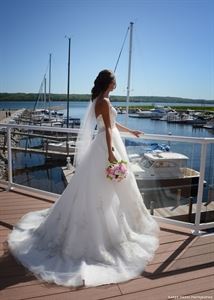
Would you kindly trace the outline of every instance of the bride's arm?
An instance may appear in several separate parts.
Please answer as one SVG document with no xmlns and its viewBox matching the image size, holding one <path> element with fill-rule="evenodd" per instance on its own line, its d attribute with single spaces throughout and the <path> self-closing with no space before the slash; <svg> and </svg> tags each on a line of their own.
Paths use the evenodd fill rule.
<svg viewBox="0 0 214 300">
<path fill-rule="evenodd" d="M 117 122 L 116 121 L 116 125 L 119 131 L 127 132 L 132 134 L 138 137 L 140 136 L 138 135 L 144 134 L 144 132 L 136 130 L 133 130 L 126 127 Z"/>
<path fill-rule="evenodd" d="M 113 152 L 114 151 L 112 145 L 112 131 L 110 117 L 110 110 L 108 101 L 104 98 L 102 102 L 103 102 L 101 112 L 103 119 L 106 131 L 106 139 L 108 151 L 108 160 L 111 162 L 116 161 L 116 159 Z"/>
</svg>

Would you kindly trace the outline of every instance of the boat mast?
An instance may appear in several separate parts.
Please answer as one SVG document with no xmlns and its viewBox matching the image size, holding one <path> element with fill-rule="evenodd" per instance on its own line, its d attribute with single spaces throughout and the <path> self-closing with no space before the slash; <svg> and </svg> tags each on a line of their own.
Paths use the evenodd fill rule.
<svg viewBox="0 0 214 300">
<path fill-rule="evenodd" d="M 46 74 L 44 77 L 44 108 L 46 109 L 47 108 L 46 105 Z"/>
<path fill-rule="evenodd" d="M 69 39 L 68 55 L 68 72 L 67 87 L 67 129 L 69 126 L 69 98 L 70 82 L 70 49 L 71 39 L 69 36 L 68 41 Z"/>
<path fill-rule="evenodd" d="M 50 101 L 51 86 L 51 52 L 49 55 L 49 94 L 48 98 L 49 104 L 49 121 L 50 119 L 51 114 L 50 111 L 50 103 L 51 99 Z"/>
<path fill-rule="evenodd" d="M 133 24 L 135 23 L 131 22 L 130 23 L 130 28 L 129 26 L 130 31 L 130 35 L 129 48 L 129 55 L 128 72 L 128 77 L 127 88 L 127 92 L 126 109 L 126 127 L 128 123 L 128 112 L 129 106 L 130 90 L 130 86 L 131 70 L 131 66 L 132 50 L 132 45 L 133 29 Z"/>
<path fill-rule="evenodd" d="M 68 71 L 67 88 L 67 128 L 69 128 L 69 99 L 70 83 L 70 50 L 71 38 L 66 36 L 64 37 L 67 37 L 69 42 L 68 51 Z M 68 160 L 69 152 L 69 134 L 67 133 L 66 146 L 67 158 Z"/>
</svg>

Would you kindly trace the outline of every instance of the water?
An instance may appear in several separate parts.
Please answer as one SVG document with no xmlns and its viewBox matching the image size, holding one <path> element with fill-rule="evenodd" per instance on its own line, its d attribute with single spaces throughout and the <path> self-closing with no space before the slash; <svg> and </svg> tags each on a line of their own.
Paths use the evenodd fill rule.
<svg viewBox="0 0 214 300">
<path fill-rule="evenodd" d="M 15 158 L 15 152 L 13 157 L 14 161 L 14 173 L 15 171 L 14 181 L 23 184 L 57 193 L 62 193 L 66 185 L 63 179 L 62 171 L 60 166 L 65 165 L 67 162 L 55 162 L 51 165 L 50 163 L 42 167 L 45 163 L 45 159 L 44 155 L 18 153 Z M 140 130 L 146 133 L 157 134 L 170 134 L 179 136 L 202 137 L 214 137 L 214 131 L 205 129 L 195 129 L 190 125 L 186 125 L 170 123 L 163 121 L 157 121 L 149 119 L 130 118 L 128 120 L 128 127 L 134 129 Z M 163 141 L 163 143 L 169 143 L 170 145 L 171 151 L 175 151 L 181 153 L 186 154 L 190 159 L 188 163 L 190 168 L 191 167 L 199 171 L 200 166 L 200 146 L 187 143 L 173 142 Z M 214 169 L 213 158 L 214 160 L 214 145 L 208 145 L 208 153 L 206 165 L 206 171 L 205 175 L 209 185 L 213 183 Z M 73 102 L 70 103 L 70 116 L 76 118 L 83 118 L 88 102 Z M 24 108 L 32 108 L 34 104 L 33 102 L 8 102 L 4 104 L 4 108 L 17 109 Z M 117 114 L 117 121 L 125 125 L 126 115 L 124 114 Z M 62 110 L 66 115 L 66 111 L 63 107 L 65 108 L 66 103 L 56 101 L 51 104 L 57 106 L 62 105 Z M 31 146 L 41 145 L 41 139 L 31 139 Z M 118 106 L 125 105 L 125 102 L 113 102 L 113 106 Z M 20 145 L 24 146 L 26 141 L 22 140 Z M 18 176 L 17 169 L 23 169 Z M 140 105 L 137 102 L 133 105 Z M 2 104 L 0 101 L 0 109 Z M 170 105 L 168 102 L 166 105 Z"/>
<path fill-rule="evenodd" d="M 32 101 L 15 101 L 1 102 L 0 100 L 0 110 L 5 109 L 23 109 L 21 108 L 31 109 L 33 108 L 35 103 Z M 141 102 L 130 102 L 130 105 L 134 106 L 145 105 L 152 105 L 154 104 L 168 106 L 187 106 L 191 107 L 192 106 L 205 107 L 209 107 L 214 106 L 214 104 L 208 104 L 188 103 L 175 103 L 165 102 L 161 103 Z M 69 107 L 71 112 L 73 110 L 74 113 L 81 108 L 85 108 L 88 102 L 81 101 L 71 101 L 70 99 L 70 103 Z M 62 106 L 62 110 L 66 109 L 67 105 L 66 101 L 51 101 L 51 106 Z M 114 102 L 113 104 L 116 106 L 125 106 L 127 102 Z"/>
<path fill-rule="evenodd" d="M 65 165 L 65 162 L 61 161 L 62 160 L 56 161 L 57 160 L 46 161 L 45 156 L 46 155 L 33 153 L 25 152 L 27 153 L 13 151 L 13 176 L 14 182 L 22 185 L 29 186 L 39 189 L 49 191 L 54 193 L 61 194 L 65 188 L 66 184 L 64 180 L 62 171 L 61 167 Z M 41 138 L 33 138 L 29 141 L 24 138 L 19 142 L 19 146 L 24 148 L 26 145 L 26 141 L 28 144 L 28 146 L 32 147 L 41 146 Z"/>
</svg>

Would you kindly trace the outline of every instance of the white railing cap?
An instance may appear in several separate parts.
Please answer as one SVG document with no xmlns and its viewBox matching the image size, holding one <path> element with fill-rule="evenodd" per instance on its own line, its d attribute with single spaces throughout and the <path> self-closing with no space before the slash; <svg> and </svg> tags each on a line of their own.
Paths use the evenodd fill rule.
<svg viewBox="0 0 214 300">
<path fill-rule="evenodd" d="M 214 143 L 214 138 L 204 137 L 200 137 L 180 136 L 173 135 L 153 134 L 145 134 L 147 133 L 140 135 L 140 138 L 148 140 L 178 141 L 183 142 L 192 143 L 207 144 Z M 63 128 L 47 126 L 26 125 L 14 124 L 10 124 L 0 123 L 0 129 L 3 128 L 7 128 L 7 129 L 11 128 L 27 130 L 39 130 L 52 132 L 52 131 L 56 132 L 71 133 L 77 133 L 79 132 L 79 128 Z M 135 136 L 130 133 L 124 132 L 120 132 L 121 136 L 124 137 L 130 137 L 135 138 Z M 96 134 L 97 130 L 95 130 Z"/>
</svg>

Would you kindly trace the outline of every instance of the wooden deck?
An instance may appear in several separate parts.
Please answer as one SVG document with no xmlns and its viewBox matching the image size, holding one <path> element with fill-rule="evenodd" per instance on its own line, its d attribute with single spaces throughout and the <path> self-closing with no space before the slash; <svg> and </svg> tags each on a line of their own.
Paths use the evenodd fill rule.
<svg viewBox="0 0 214 300">
<path fill-rule="evenodd" d="M 83 288 L 73 289 L 46 283 L 39 281 L 21 265 L 17 263 L 13 257 L 7 251 L 7 245 L 6 241 L 8 233 L 12 230 L 14 224 L 18 221 L 21 216 L 30 211 L 46 208 L 52 205 L 53 201 L 49 199 L 42 199 L 18 193 L 14 191 L 8 192 L 0 188 L 0 300 L 7 300 L 31 299 L 52 300 L 90 300 L 94 299 L 135 300 L 139 300 L 186 299 L 214 299 L 214 234 L 196 237 L 191 235 L 188 229 L 182 229 L 178 227 L 170 225 L 161 225 L 160 246 L 152 262 L 146 268 L 142 275 L 130 281 L 119 284 L 113 284 L 90 288 Z M 200 295 L 202 298 L 195 298 Z M 190 296 L 185 298 L 180 296 Z"/>
</svg>

